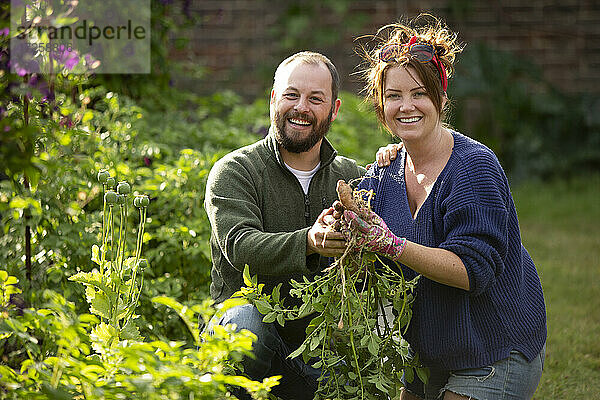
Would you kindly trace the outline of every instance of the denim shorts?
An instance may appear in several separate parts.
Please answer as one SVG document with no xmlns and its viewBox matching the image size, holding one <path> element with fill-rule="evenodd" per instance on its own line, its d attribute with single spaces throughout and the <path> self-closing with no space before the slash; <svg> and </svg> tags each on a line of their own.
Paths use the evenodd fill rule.
<svg viewBox="0 0 600 400">
<path fill-rule="evenodd" d="M 445 391 L 450 391 L 462 396 L 479 400 L 523 400 L 532 398 L 539 383 L 542 373 L 545 355 L 545 344 L 540 353 L 530 363 L 519 351 L 512 351 L 509 357 L 499 361 L 489 366 L 478 368 L 449 371 L 430 368 L 430 377 L 428 383 L 424 385 L 416 376 L 412 383 L 405 383 L 407 391 L 426 400 L 442 399 Z"/>
</svg>

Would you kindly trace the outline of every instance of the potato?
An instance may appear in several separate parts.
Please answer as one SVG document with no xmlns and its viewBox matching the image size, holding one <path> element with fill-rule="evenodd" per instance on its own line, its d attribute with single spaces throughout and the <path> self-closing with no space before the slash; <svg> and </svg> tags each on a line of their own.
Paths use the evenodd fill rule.
<svg viewBox="0 0 600 400">
<path fill-rule="evenodd" d="M 358 206 L 354 200 L 353 194 L 353 190 L 344 180 L 338 180 L 336 190 L 341 203 L 346 209 L 354 212 L 358 215 L 360 215 L 360 210 Z"/>
</svg>

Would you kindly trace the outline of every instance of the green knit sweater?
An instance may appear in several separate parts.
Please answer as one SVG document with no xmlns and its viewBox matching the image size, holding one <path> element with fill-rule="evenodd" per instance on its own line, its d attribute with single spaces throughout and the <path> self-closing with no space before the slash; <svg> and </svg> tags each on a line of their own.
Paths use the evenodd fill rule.
<svg viewBox="0 0 600 400">
<path fill-rule="evenodd" d="M 242 271 L 245 265 L 249 266 L 251 275 L 258 275 L 259 282 L 264 283 L 267 293 L 279 283 L 283 283 L 281 295 L 289 298 L 289 279 L 301 280 L 303 275 L 310 278 L 327 266 L 331 259 L 316 254 L 306 257 L 307 241 L 307 232 L 323 209 L 329 207 L 337 198 L 335 187 L 339 179 L 350 180 L 363 175 L 365 170 L 353 160 L 338 155 L 327 139 L 323 140 L 320 153 L 321 166 L 310 182 L 308 195 L 305 195 L 298 180 L 286 167 L 281 158 L 275 138 L 270 133 L 266 138 L 228 154 L 215 164 L 208 177 L 205 200 L 205 207 L 211 226 L 212 283 L 210 287 L 211 297 L 218 302 L 224 301 L 243 285 Z"/>
</svg>

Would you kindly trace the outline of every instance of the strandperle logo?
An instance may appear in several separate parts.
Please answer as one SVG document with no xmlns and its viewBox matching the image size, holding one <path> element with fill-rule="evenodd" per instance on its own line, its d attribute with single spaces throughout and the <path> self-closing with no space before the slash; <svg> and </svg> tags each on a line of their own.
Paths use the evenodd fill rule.
<svg viewBox="0 0 600 400">
<path fill-rule="evenodd" d="M 80 74 L 91 73 L 150 73 L 150 0 L 130 0 L 123 2 L 112 0 L 69 0 L 11 0 L 11 71 L 21 75 L 34 72 L 55 73 L 66 70 L 70 73 Z"/>
<path fill-rule="evenodd" d="M 41 37 L 44 32 L 47 32 L 48 39 L 53 40 L 71 40 L 76 39 L 85 40 L 90 47 L 95 40 L 101 39 L 112 40 L 130 40 L 135 39 L 140 40 L 145 39 L 147 33 L 145 27 L 139 25 L 133 26 L 131 18 L 126 25 L 113 27 L 109 25 L 104 27 L 96 26 L 84 19 L 79 26 L 64 26 L 60 27 L 48 26 L 36 26 L 30 25 L 26 27 L 22 26 L 17 26 L 17 39 L 23 39 Z"/>
</svg>

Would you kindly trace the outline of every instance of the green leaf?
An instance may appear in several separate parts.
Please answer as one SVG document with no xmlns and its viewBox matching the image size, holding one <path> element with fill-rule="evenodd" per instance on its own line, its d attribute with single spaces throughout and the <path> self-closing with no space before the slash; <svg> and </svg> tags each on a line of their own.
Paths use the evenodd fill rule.
<svg viewBox="0 0 600 400">
<path fill-rule="evenodd" d="M 111 344 L 115 339 L 118 339 L 118 333 L 116 328 L 103 322 L 98 325 L 92 329 L 90 337 L 93 341 L 101 343 L 107 346 Z"/>
<path fill-rule="evenodd" d="M 82 118 L 82 123 L 86 123 L 87 122 L 93 118 L 93 112 L 90 110 L 86 110 Z"/>
<path fill-rule="evenodd" d="M 283 314 L 278 314 L 277 317 L 277 322 L 283 327 L 285 324 L 285 319 Z"/>
<path fill-rule="evenodd" d="M 277 316 L 278 315 L 274 312 L 271 312 L 269 313 L 263 317 L 262 321 L 266 323 L 272 323 L 276 320 Z"/>
<path fill-rule="evenodd" d="M 273 310 L 272 306 L 267 302 L 263 300 L 257 300 L 253 303 L 261 314 L 267 314 Z"/>
<path fill-rule="evenodd" d="M 143 340 L 143 338 L 140 334 L 139 330 L 134 321 L 130 319 L 121 330 L 121 339 L 126 340 L 134 340 L 139 341 Z"/>
<path fill-rule="evenodd" d="M 249 270 L 249 266 L 246 264 L 244 268 L 243 275 L 244 284 L 248 287 L 252 287 L 252 281 Z"/>
<path fill-rule="evenodd" d="M 317 336 L 313 336 L 310 343 L 309 350 L 312 351 L 316 349 L 319 345 L 320 344 L 319 337 Z"/>
<path fill-rule="evenodd" d="M 374 356 L 377 356 L 378 354 L 379 348 L 379 344 L 375 338 L 376 337 L 370 336 L 370 339 L 368 343 L 368 349 L 370 353 Z"/>
<path fill-rule="evenodd" d="M 428 368 L 422 367 L 417 367 L 416 370 L 417 375 L 419 378 L 423 383 L 427 383 L 429 379 L 429 375 L 430 373 Z"/>
<path fill-rule="evenodd" d="M 306 348 L 306 344 L 304 343 L 294 351 L 287 357 L 290 358 L 295 358 L 302 354 Z"/>
<path fill-rule="evenodd" d="M 312 319 L 306 329 L 306 333 L 307 335 L 313 332 L 319 324 L 320 325 L 324 320 L 323 314 L 318 316 Z"/>
<path fill-rule="evenodd" d="M 80 372 L 81 374 L 82 375 L 90 380 L 94 381 L 98 379 L 98 378 L 106 373 L 106 371 L 101 365 L 89 364 L 82 368 Z"/>
<path fill-rule="evenodd" d="M 128 271 L 132 270 L 135 265 L 135 257 L 128 257 L 123 263 L 124 271 Z"/>
<path fill-rule="evenodd" d="M 14 285 L 18 283 L 18 279 L 17 278 L 13 276 L 9 276 L 5 281 L 5 285 Z"/>
<path fill-rule="evenodd" d="M 27 359 L 21 363 L 20 373 L 22 374 L 30 368 L 35 367 L 35 361 L 31 359 Z"/>
<path fill-rule="evenodd" d="M 243 298 L 230 298 L 228 299 L 227 299 L 221 303 L 221 310 L 223 310 L 224 311 L 234 307 L 246 304 L 248 304 L 247 300 Z"/>
<path fill-rule="evenodd" d="M 180 313 L 183 307 L 183 305 L 172 298 L 167 296 L 157 296 L 152 298 L 152 302 L 159 304 L 162 304 L 174 310 L 178 313 Z"/>
<path fill-rule="evenodd" d="M 101 291 L 97 291 L 94 287 L 87 286 L 85 291 L 87 300 L 90 305 L 90 312 L 91 312 L 103 318 L 110 319 L 111 317 L 111 304 L 109 300 L 107 295 Z"/>
<path fill-rule="evenodd" d="M 310 314 L 314 311 L 312 307 L 312 303 L 310 302 L 304 302 L 300 307 L 300 308 L 298 312 L 298 318 L 302 318 Z"/>
<path fill-rule="evenodd" d="M 363 336 L 360 341 L 360 346 L 363 347 L 367 344 L 369 340 L 369 336 Z"/>
<path fill-rule="evenodd" d="M 314 302 L 313 305 L 314 310 L 318 312 L 323 312 L 325 308 L 325 305 L 323 303 L 319 302 Z"/>
<path fill-rule="evenodd" d="M 343 387 L 348 393 L 352 394 L 357 392 L 359 388 L 356 386 L 351 386 L 347 385 Z"/>
<path fill-rule="evenodd" d="M 15 196 L 17 197 L 12 198 L 9 204 L 9 207 L 12 208 L 25 208 L 27 207 L 29 203 L 23 198 L 19 196 Z"/>
<path fill-rule="evenodd" d="M 91 260 L 98 265 L 101 265 L 100 249 L 98 245 L 93 245 L 92 248 L 92 253 Z"/>
<path fill-rule="evenodd" d="M 112 296 L 116 296 L 116 293 L 112 289 L 108 287 L 105 280 L 106 278 L 98 272 L 94 271 L 95 272 L 80 272 L 70 277 L 69 276 L 69 280 L 96 287 L 104 292 L 112 299 Z"/>
<path fill-rule="evenodd" d="M 272 294 L 272 299 L 277 303 L 279 303 L 280 299 L 280 291 L 282 284 L 283 283 L 280 283 L 273 289 Z"/>
<path fill-rule="evenodd" d="M 383 382 L 379 380 L 375 381 L 375 386 L 381 391 L 385 393 L 387 393 L 387 388 L 385 387 Z"/>
<path fill-rule="evenodd" d="M 55 388 L 49 384 L 45 382 L 42 383 L 41 392 L 43 393 L 49 398 L 57 400 L 73 400 L 73 395 L 62 388 L 61 387 Z"/>
<path fill-rule="evenodd" d="M 200 333 L 197 325 L 196 321 L 193 321 L 194 314 L 193 310 L 171 298 L 166 296 L 159 296 L 152 298 L 153 302 L 166 305 L 176 311 L 187 327 L 194 338 L 197 339 Z"/>
</svg>

